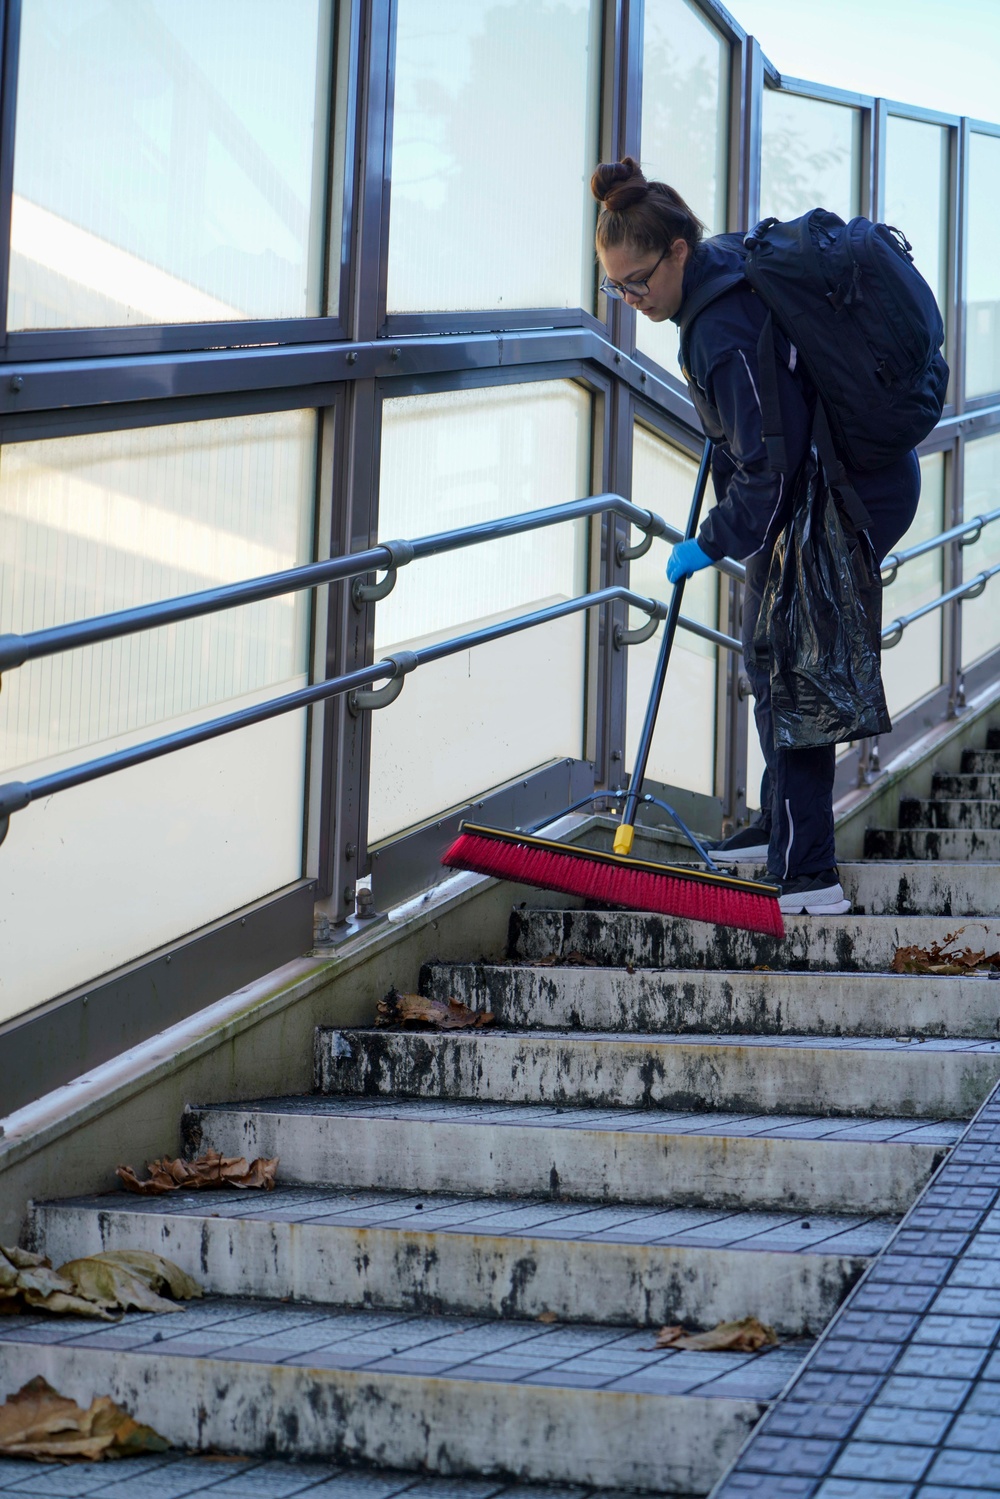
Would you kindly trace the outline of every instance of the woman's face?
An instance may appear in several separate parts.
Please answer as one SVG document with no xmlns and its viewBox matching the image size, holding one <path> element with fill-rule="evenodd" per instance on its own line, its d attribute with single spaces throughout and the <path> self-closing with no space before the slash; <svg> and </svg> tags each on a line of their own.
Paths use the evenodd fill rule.
<svg viewBox="0 0 1000 1499">
<path fill-rule="evenodd" d="M 661 322 L 675 315 L 681 306 L 683 274 L 691 250 L 686 240 L 678 238 L 659 260 L 657 251 L 640 250 L 627 242 L 600 252 L 600 257 L 608 279 L 617 283 L 648 282 L 648 291 L 640 296 L 626 290 L 624 300 L 653 322 Z"/>
</svg>

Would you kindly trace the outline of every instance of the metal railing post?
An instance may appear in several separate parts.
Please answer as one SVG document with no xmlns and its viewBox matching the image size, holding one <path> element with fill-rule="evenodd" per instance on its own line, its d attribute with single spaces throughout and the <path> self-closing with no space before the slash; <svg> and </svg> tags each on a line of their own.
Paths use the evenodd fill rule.
<svg viewBox="0 0 1000 1499">
<path fill-rule="evenodd" d="M 947 717 L 953 719 L 960 715 L 965 707 L 965 692 L 962 665 L 962 601 L 958 598 L 945 607 L 943 634 L 944 662 L 944 677 L 948 690 Z M 948 462 L 946 500 L 953 525 L 961 524 L 964 493 L 964 440 L 959 438 Z M 960 540 L 955 540 L 944 549 L 942 578 L 943 592 L 959 587 L 964 579 L 963 547 Z"/>
</svg>

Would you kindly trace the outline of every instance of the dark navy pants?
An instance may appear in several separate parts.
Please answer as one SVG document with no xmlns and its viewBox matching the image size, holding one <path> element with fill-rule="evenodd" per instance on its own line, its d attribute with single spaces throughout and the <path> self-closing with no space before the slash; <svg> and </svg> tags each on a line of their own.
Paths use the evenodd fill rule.
<svg viewBox="0 0 1000 1499">
<path fill-rule="evenodd" d="M 833 795 L 836 749 L 834 745 L 795 750 L 777 749 L 774 744 L 768 675 L 755 667 L 751 646 L 771 559 L 772 543 L 747 561 L 742 626 L 745 665 L 755 700 L 755 719 L 766 766 L 761 788 L 761 810 L 756 824 L 769 833 L 768 876 L 779 882 L 819 874 L 835 866 Z M 884 469 L 850 476 L 871 517 L 870 536 L 879 561 L 895 546 L 914 520 L 920 493 L 920 467 L 914 452 Z"/>
</svg>

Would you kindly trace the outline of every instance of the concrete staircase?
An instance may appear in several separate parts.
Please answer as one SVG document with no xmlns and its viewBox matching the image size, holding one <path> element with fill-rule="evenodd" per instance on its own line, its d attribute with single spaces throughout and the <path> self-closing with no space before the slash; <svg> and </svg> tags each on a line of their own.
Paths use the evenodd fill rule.
<svg viewBox="0 0 1000 1499">
<path fill-rule="evenodd" d="M 180 1446 L 295 1457 L 317 1456 L 440 1474 L 502 1474 L 528 1482 L 705 1495 L 1000 1076 L 1000 986 L 983 977 L 928 977 L 891 972 L 897 946 L 940 942 L 963 926 L 960 944 L 1000 949 L 997 902 L 1000 818 L 992 826 L 1000 743 L 938 780 L 930 800 L 903 804 L 900 830 L 869 832 L 870 861 L 841 868 L 856 914 L 791 922 L 785 943 L 635 913 L 516 908 L 507 963 L 428 964 L 419 980 L 426 992 L 494 1010 L 495 1027 L 453 1033 L 323 1029 L 316 1034 L 314 1095 L 188 1108 L 184 1132 L 189 1150 L 280 1157 L 280 1188 L 272 1194 L 202 1193 L 149 1200 L 122 1196 L 35 1205 L 30 1235 L 57 1262 L 105 1247 L 145 1247 L 169 1255 L 199 1277 L 210 1294 L 171 1317 L 130 1316 L 117 1327 L 33 1318 L 4 1319 L 0 1356 L 10 1386 L 39 1372 L 70 1393 L 110 1392 Z M 653 1330 L 670 1321 L 703 1328 L 751 1313 L 777 1328 L 782 1346 L 755 1354 L 654 1350 Z"/>
</svg>

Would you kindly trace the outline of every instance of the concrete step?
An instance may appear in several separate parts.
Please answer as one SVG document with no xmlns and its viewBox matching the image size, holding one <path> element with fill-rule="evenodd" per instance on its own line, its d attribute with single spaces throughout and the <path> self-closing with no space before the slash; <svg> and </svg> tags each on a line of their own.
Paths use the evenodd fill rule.
<svg viewBox="0 0 1000 1499">
<path fill-rule="evenodd" d="M 78 1397 L 92 1391 L 108 1394 L 178 1447 L 361 1462 L 441 1474 L 503 1474 L 528 1480 L 704 1495 L 724 1469 L 765 1407 L 801 1363 L 811 1344 L 799 1341 L 759 1354 L 651 1352 L 649 1330 L 419 1316 L 211 1299 L 186 1305 L 170 1317 L 128 1317 L 115 1327 L 72 1319 L 7 1318 L 0 1333 L 0 1356 L 5 1384 L 14 1389 L 40 1372 L 54 1387 Z"/>
<path fill-rule="evenodd" d="M 838 864 L 844 894 L 851 900 L 854 915 L 996 916 L 1000 911 L 1000 863 L 919 860 L 884 862 L 871 861 Z M 767 879 L 765 867 L 742 866 L 747 878 Z"/>
<path fill-rule="evenodd" d="M 934 798 L 901 798 L 899 806 L 899 828 L 974 830 L 1000 830 L 1000 802 L 992 800 L 977 800 Z"/>
<path fill-rule="evenodd" d="M 787 921 L 784 940 L 647 913 L 625 911 L 514 909 L 509 926 L 509 956 L 515 960 L 534 962 L 578 953 L 604 967 L 752 970 L 758 968 L 839 972 L 891 971 L 897 947 L 941 943 L 957 929 L 954 919 L 943 917 L 872 917 L 848 915 L 827 918 L 804 916 Z M 966 942 L 992 952 L 1000 948 L 1000 920 L 982 919 L 965 923 Z"/>
<path fill-rule="evenodd" d="M 988 748 L 984 750 L 976 750 L 968 749 L 963 751 L 961 757 L 961 773 L 1000 774 L 1000 748 Z"/>
<path fill-rule="evenodd" d="M 919 1045 L 891 1039 L 714 1036 L 690 1037 L 555 1030 L 515 1031 L 492 1028 L 462 1032 L 428 1033 L 386 1029 L 318 1030 L 316 1041 L 316 1086 L 324 1094 L 520 1103 L 546 1102 L 577 1108 L 699 1110 L 759 1114 L 807 1113 L 857 1117 L 884 1114 L 908 1118 L 970 1118 L 1000 1078 L 1000 1041 L 935 1040 Z"/>
<path fill-rule="evenodd" d="M 107 1487 L 121 1485 L 117 1499 L 222 1499 L 296 1499 L 314 1491 L 313 1499 L 466 1499 L 630 1499 L 622 1491 L 562 1485 L 539 1485 L 511 1483 L 502 1477 L 429 1477 L 410 1472 L 324 1460 L 312 1461 L 244 1455 L 201 1454 L 175 1450 L 142 1456 L 129 1455 L 125 1478 L 117 1473 Z M 81 1477 L 79 1464 L 71 1469 L 55 1460 L 30 1461 L 7 1458 L 0 1468 L 0 1496 L 4 1499 L 26 1499 L 26 1495 L 46 1492 L 65 1496 L 68 1477 L 72 1474 L 81 1493 L 98 1493 Z"/>
<path fill-rule="evenodd" d="M 994 800 L 1000 797 L 1000 773 L 973 773 L 951 774 L 943 772 L 934 772 L 932 779 L 932 794 L 935 798 L 940 797 L 974 800 Z"/>
<path fill-rule="evenodd" d="M 891 863 L 840 863 L 841 884 L 856 913 L 877 916 L 891 915 L 996 916 L 1000 911 L 1000 863 L 933 862 L 921 860 Z"/>
<path fill-rule="evenodd" d="M 1000 862 L 1000 833 L 994 830 L 964 829 L 959 830 L 914 828 L 896 829 L 868 828 L 865 833 L 865 858 L 874 860 L 985 861 Z"/>
<path fill-rule="evenodd" d="M 561 1108 L 557 1106 L 350 1099 L 312 1096 L 186 1109 L 183 1128 L 189 1151 L 212 1147 L 226 1154 L 279 1157 L 284 1182 L 386 1189 L 531 1196 L 728 1209 L 755 1208 L 791 1212 L 892 1214 L 904 1211 L 963 1130 L 961 1122 L 751 1115 Z"/>
<path fill-rule="evenodd" d="M 785 1337 L 819 1332 L 895 1227 L 895 1219 L 682 1209 L 555 1202 L 550 1199 L 498 1199 L 280 1187 L 268 1195 L 204 1192 L 137 1201 L 124 1195 L 34 1205 L 29 1224 L 30 1243 L 57 1263 L 106 1249 L 139 1248 L 166 1255 L 187 1270 L 212 1294 L 419 1312 L 530 1319 L 549 1313 L 567 1321 L 654 1327 L 675 1322 L 706 1328 L 744 1315 L 748 1307 Z"/>
<path fill-rule="evenodd" d="M 743 973 L 708 971 L 679 973 L 642 968 L 605 970 L 584 966 L 546 966 L 436 963 L 425 965 L 421 975 L 421 991 L 446 1000 L 450 995 L 471 1006 L 489 1008 L 501 1025 L 612 1032 L 640 1030 L 645 1033 L 899 1037 L 951 1036 L 992 1040 L 1000 1036 L 1000 985 L 987 979 L 863 973 L 842 974 L 754 971 Z"/>
</svg>

